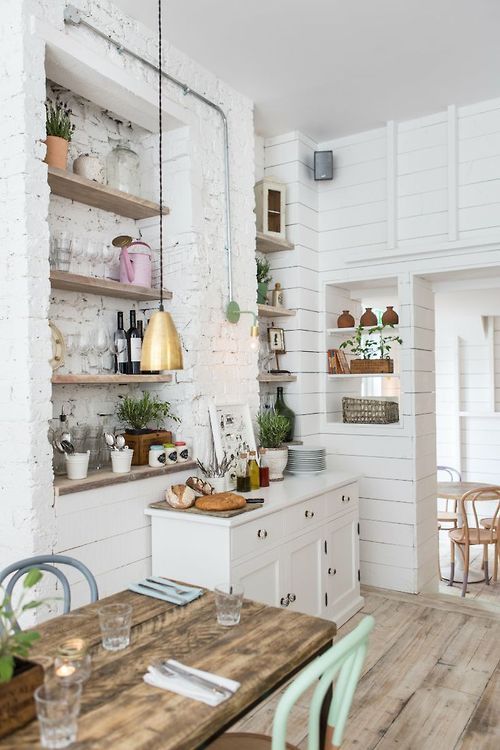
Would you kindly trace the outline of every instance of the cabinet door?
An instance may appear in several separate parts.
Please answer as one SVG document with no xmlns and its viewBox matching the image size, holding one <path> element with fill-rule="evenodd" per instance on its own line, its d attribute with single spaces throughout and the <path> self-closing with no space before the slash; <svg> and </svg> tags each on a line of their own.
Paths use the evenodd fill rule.
<svg viewBox="0 0 500 750">
<path fill-rule="evenodd" d="M 273 606 L 279 606 L 284 590 L 284 573 L 283 558 L 281 548 L 265 553 L 244 563 L 232 567 L 232 581 L 241 583 L 244 589 L 244 597 Z"/>
<path fill-rule="evenodd" d="M 347 514 L 328 524 L 325 535 L 326 547 L 327 586 L 328 602 L 326 608 L 326 614 L 333 619 L 342 614 L 359 596 L 359 581 L 358 577 L 359 561 L 358 514 L 355 512 Z"/>
<path fill-rule="evenodd" d="M 323 608 L 325 592 L 322 573 L 322 552 L 323 546 L 322 533 L 320 529 L 300 536 L 287 544 L 285 549 L 287 578 L 285 598 L 290 600 L 289 609 L 320 617 L 323 613 Z"/>
</svg>

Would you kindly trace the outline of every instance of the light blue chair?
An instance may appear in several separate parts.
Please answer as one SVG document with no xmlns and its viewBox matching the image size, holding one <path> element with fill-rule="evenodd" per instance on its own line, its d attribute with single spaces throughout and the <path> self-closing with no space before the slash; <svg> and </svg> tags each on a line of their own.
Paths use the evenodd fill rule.
<svg viewBox="0 0 500 750">
<path fill-rule="evenodd" d="M 89 585 L 91 603 L 99 599 L 97 584 L 94 575 L 84 564 L 74 558 L 63 555 L 38 555 L 13 563 L 0 571 L 0 587 L 4 581 L 11 576 L 5 587 L 6 594 L 11 598 L 16 582 L 31 569 L 35 568 L 39 570 L 53 574 L 61 584 L 64 597 L 63 611 L 66 615 L 71 610 L 71 593 L 69 581 L 64 573 L 54 565 L 66 565 L 75 568 L 83 574 Z M 16 630 L 21 629 L 16 624 Z"/>
<path fill-rule="evenodd" d="M 301 695 L 312 686 L 317 684 L 310 703 L 308 727 L 308 750 L 338 750 L 341 746 L 349 712 L 361 673 L 367 650 L 369 635 L 374 626 L 374 618 L 367 615 L 354 630 L 331 647 L 328 651 L 306 667 L 285 691 L 278 704 L 274 717 L 272 737 L 255 734 L 228 732 L 209 745 L 208 750 L 298 750 L 295 746 L 286 742 L 287 721 L 292 708 Z M 324 747 L 320 748 L 320 719 L 323 702 L 328 691 L 333 684 L 333 693 L 328 715 L 326 737 Z"/>
</svg>

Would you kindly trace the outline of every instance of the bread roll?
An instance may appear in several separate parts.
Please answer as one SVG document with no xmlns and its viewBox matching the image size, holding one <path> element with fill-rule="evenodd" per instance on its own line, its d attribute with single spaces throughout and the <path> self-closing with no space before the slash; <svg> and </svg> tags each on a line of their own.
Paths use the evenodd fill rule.
<svg viewBox="0 0 500 750">
<path fill-rule="evenodd" d="M 245 507 L 246 501 L 244 497 L 231 492 L 225 492 L 221 493 L 217 493 L 210 496 L 202 497 L 196 499 L 195 506 L 201 510 L 212 511 L 226 511 L 239 509 Z"/>
<path fill-rule="evenodd" d="M 185 509 L 194 505 L 196 495 L 193 490 L 185 485 L 180 484 L 171 486 L 166 492 L 166 501 L 171 506 L 178 509 Z"/>
</svg>

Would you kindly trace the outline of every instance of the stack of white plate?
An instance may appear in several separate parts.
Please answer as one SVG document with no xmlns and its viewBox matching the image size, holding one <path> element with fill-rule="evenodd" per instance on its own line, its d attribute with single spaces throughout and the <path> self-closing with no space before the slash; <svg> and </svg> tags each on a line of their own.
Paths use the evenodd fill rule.
<svg viewBox="0 0 500 750">
<path fill-rule="evenodd" d="M 318 473 L 326 469 L 326 449 L 323 447 L 308 445 L 289 445 L 287 471 L 293 474 L 314 473 Z"/>
</svg>

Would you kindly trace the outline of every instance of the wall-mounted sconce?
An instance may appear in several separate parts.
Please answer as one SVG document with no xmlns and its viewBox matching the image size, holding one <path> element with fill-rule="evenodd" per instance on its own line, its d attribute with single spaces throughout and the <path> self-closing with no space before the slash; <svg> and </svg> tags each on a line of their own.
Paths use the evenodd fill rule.
<svg viewBox="0 0 500 750">
<path fill-rule="evenodd" d="M 240 308 L 237 302 L 231 299 L 226 309 L 226 317 L 229 323 L 238 324 L 241 314 L 248 314 L 253 316 L 253 323 L 250 330 L 250 350 L 257 350 L 259 346 L 259 326 L 257 316 L 253 311 L 240 310 Z"/>
</svg>

